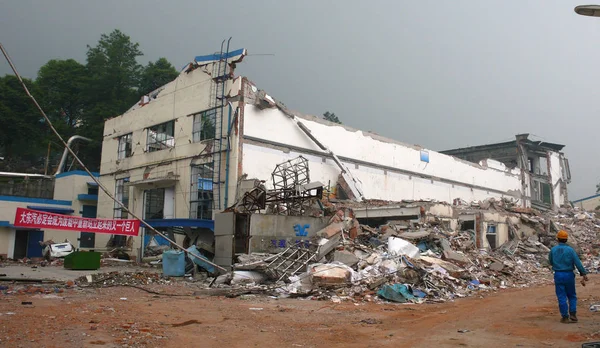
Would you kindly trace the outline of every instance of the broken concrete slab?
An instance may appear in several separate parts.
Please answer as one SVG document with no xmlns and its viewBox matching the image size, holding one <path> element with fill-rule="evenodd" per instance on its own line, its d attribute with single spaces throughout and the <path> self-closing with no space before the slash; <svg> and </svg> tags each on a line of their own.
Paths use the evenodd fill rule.
<svg viewBox="0 0 600 348">
<path fill-rule="evenodd" d="M 351 252 L 345 250 L 339 251 L 336 250 L 333 255 L 333 261 L 337 261 L 347 265 L 351 267 L 355 265 L 359 262 L 359 259 Z"/>
<path fill-rule="evenodd" d="M 319 246 L 318 253 L 316 259 L 320 260 L 332 251 L 337 247 L 339 246 L 339 243 L 341 239 L 341 234 L 337 234 L 327 239 L 323 239 L 319 242 Z"/>
<path fill-rule="evenodd" d="M 343 265 L 327 264 L 317 265 L 311 266 L 309 270 L 313 285 L 318 285 L 327 286 L 336 285 L 341 285 L 349 283 L 351 280 L 351 271 Z"/>
<path fill-rule="evenodd" d="M 429 231 L 416 231 L 414 232 L 406 232 L 399 234 L 399 238 L 400 237 L 407 240 L 417 240 L 422 239 L 427 237 L 432 233 Z"/>
<path fill-rule="evenodd" d="M 488 266 L 490 270 L 496 271 L 499 272 L 503 270 L 504 268 L 504 264 L 500 262 L 496 261 L 494 262 Z"/>
<path fill-rule="evenodd" d="M 439 239 L 440 245 L 443 251 L 453 251 L 451 246 L 449 242 L 446 238 L 441 238 Z"/>
<path fill-rule="evenodd" d="M 461 268 L 458 266 L 446 261 L 432 257 L 425 256 L 421 256 L 420 260 L 421 260 L 430 265 L 437 265 L 445 269 L 451 276 L 456 278 L 460 278 L 465 271 L 465 270 Z"/>
<path fill-rule="evenodd" d="M 449 261 L 458 263 L 464 265 L 470 263 L 469 259 L 464 255 L 453 251 L 451 251 L 445 250 L 442 255 L 443 259 Z"/>
<path fill-rule="evenodd" d="M 325 238 L 329 239 L 335 235 L 340 233 L 345 230 L 347 231 L 354 227 L 354 221 L 350 218 L 346 218 L 341 222 L 335 222 L 330 224 L 316 233 L 317 237 Z"/>
</svg>

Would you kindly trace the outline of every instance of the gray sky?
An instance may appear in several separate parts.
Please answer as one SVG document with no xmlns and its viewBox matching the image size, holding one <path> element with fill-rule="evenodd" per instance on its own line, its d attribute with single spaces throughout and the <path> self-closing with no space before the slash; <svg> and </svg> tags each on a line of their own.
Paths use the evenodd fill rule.
<svg viewBox="0 0 600 348">
<path fill-rule="evenodd" d="M 72 58 L 85 63 L 86 44 L 95 45 L 101 34 L 119 28 L 138 42 L 145 55 L 140 61 L 144 64 L 163 55 L 179 68 L 196 56 L 217 51 L 223 39 L 233 35 L 232 48 L 246 48 L 250 54 L 238 68 L 237 73 L 245 76 L 293 109 L 319 115 L 328 110 L 336 113 L 345 124 L 437 150 L 511 140 L 519 133 L 530 133 L 542 140 L 566 144 L 565 151 L 570 160 L 573 182 L 569 187 L 571 200 L 592 195 L 600 178 L 600 162 L 597 158 L 600 99 L 600 70 L 595 69 L 600 58 L 600 18 L 577 16 L 572 9 L 581 1 L 553 0 L 439 1 L 333 1 L 317 0 L 291 1 L 200 1 L 112 0 L 92 1 L 70 0 L 0 0 L 0 38 L 23 75 L 34 78 L 40 66 L 50 59 Z M 0 76 L 9 73 L 9 66 L 0 59 Z M 251 56 L 270 52 L 276 56 Z"/>
</svg>

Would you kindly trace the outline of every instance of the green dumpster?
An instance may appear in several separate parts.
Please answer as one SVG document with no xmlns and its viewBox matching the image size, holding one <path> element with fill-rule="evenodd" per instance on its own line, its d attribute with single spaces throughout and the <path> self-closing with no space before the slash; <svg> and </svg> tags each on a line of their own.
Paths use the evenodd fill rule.
<svg viewBox="0 0 600 348">
<path fill-rule="evenodd" d="M 76 251 L 64 257 L 64 268 L 74 270 L 96 270 L 100 268 L 101 253 L 97 252 L 89 251 Z"/>
</svg>

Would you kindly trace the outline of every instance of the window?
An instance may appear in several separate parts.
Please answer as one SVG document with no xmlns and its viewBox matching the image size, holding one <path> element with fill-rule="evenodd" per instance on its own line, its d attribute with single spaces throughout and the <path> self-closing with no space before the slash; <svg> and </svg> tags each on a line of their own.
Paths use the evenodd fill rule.
<svg viewBox="0 0 600 348">
<path fill-rule="evenodd" d="M 132 133 L 131 133 L 118 137 L 119 144 L 118 142 L 118 159 L 123 159 L 131 156 L 132 154 Z"/>
<path fill-rule="evenodd" d="M 116 180 L 115 191 L 115 198 L 123 203 L 125 207 L 129 208 L 128 201 L 129 203 L 129 186 L 125 186 L 129 182 L 129 178 L 125 178 Z M 120 206 L 117 202 L 114 202 L 114 210 L 113 217 L 119 219 L 127 219 L 128 215 L 126 211 L 122 208 Z"/>
<path fill-rule="evenodd" d="M 489 225 L 488 224 L 487 229 L 486 237 L 491 249 L 496 249 L 497 243 L 497 237 L 496 226 L 494 225 Z"/>
<path fill-rule="evenodd" d="M 193 125 L 193 141 L 196 142 L 215 138 L 217 109 L 216 108 L 208 110 L 192 115 L 194 116 Z"/>
<path fill-rule="evenodd" d="M 212 219 L 213 195 L 213 167 L 212 163 L 201 164 L 192 166 L 192 185 L 190 197 L 191 197 L 190 206 L 190 218 L 195 219 Z"/>
<path fill-rule="evenodd" d="M 539 160 L 539 170 L 538 174 L 546 176 L 548 175 L 548 158 L 546 157 L 540 157 Z"/>
<path fill-rule="evenodd" d="M 88 187 L 88 195 L 98 195 L 99 193 L 99 189 L 96 185 L 95 187 Z"/>
<path fill-rule="evenodd" d="M 170 121 L 165 123 L 153 126 L 148 129 L 147 142 L 147 152 L 152 152 L 175 147 L 174 130 L 174 125 L 175 121 Z"/>
<path fill-rule="evenodd" d="M 164 206 L 165 188 L 159 188 L 157 189 L 153 189 L 147 190 L 143 193 L 145 194 L 144 199 L 145 208 L 144 213 L 145 213 L 144 218 L 147 219 L 163 219 L 164 215 Z"/>
</svg>

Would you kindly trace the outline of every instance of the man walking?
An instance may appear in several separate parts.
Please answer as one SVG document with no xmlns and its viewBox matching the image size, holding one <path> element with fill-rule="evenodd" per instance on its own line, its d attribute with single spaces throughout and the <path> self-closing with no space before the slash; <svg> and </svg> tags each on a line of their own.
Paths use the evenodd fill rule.
<svg viewBox="0 0 600 348">
<path fill-rule="evenodd" d="M 576 267 L 579 272 L 583 277 L 584 281 L 588 281 L 587 273 L 574 249 L 570 246 L 566 244 L 568 239 L 568 234 L 565 230 L 560 230 L 557 235 L 558 244 L 552 248 L 549 254 L 549 262 L 554 272 L 555 289 L 561 315 L 561 323 L 578 322 L 576 312 L 577 300 L 576 293 L 574 268 Z"/>
</svg>

